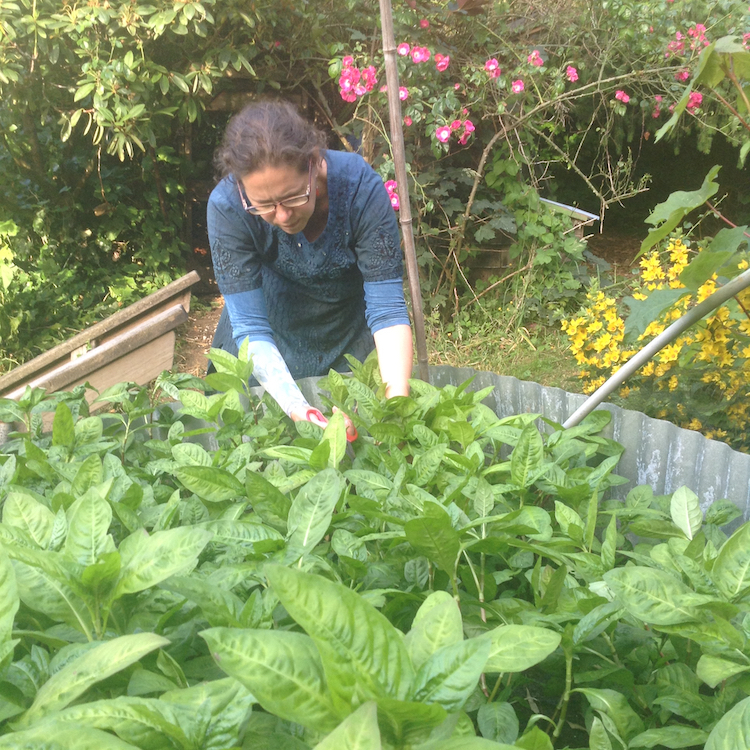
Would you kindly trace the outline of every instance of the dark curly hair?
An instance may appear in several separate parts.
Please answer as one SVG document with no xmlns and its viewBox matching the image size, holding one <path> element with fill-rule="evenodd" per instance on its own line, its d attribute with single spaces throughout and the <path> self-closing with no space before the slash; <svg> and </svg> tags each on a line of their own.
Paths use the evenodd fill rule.
<svg viewBox="0 0 750 750">
<path fill-rule="evenodd" d="M 221 146 L 216 151 L 214 162 L 218 178 L 233 175 L 244 176 L 270 165 L 287 165 L 306 173 L 309 160 L 326 148 L 326 136 L 310 122 L 302 117 L 294 105 L 284 100 L 264 100 L 249 104 L 231 118 L 227 126 Z"/>
</svg>

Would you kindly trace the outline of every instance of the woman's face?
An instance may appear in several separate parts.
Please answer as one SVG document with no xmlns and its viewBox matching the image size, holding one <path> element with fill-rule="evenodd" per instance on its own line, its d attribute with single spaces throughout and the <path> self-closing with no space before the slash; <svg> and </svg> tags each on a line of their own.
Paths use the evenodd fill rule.
<svg viewBox="0 0 750 750">
<path fill-rule="evenodd" d="M 315 209 L 316 201 L 315 183 L 318 169 L 314 159 L 309 171 L 300 172 L 294 167 L 285 165 L 265 167 L 242 177 L 241 182 L 250 205 L 259 207 L 275 204 L 275 208 L 268 213 L 261 214 L 261 218 L 290 235 L 300 232 L 305 228 Z M 303 205 L 291 208 L 281 205 L 282 201 L 303 196 L 309 192 L 309 198 Z"/>
</svg>

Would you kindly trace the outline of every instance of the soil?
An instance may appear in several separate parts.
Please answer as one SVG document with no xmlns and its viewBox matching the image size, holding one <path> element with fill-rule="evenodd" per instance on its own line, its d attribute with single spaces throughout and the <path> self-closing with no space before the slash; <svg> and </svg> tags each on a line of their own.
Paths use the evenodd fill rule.
<svg viewBox="0 0 750 750">
<path fill-rule="evenodd" d="M 177 336 L 174 369 L 198 376 L 204 376 L 208 364 L 207 356 L 217 324 L 223 308 L 223 300 L 216 285 L 208 251 L 202 247 L 196 247 L 188 269 L 197 271 L 201 278 L 200 282 L 193 287 L 192 301 L 188 321 L 176 331 Z M 605 233 L 593 233 L 586 236 L 589 252 L 603 263 L 601 268 L 616 281 L 632 275 L 637 267 L 636 257 L 640 248 L 640 239 L 621 231 L 612 230 Z"/>
</svg>

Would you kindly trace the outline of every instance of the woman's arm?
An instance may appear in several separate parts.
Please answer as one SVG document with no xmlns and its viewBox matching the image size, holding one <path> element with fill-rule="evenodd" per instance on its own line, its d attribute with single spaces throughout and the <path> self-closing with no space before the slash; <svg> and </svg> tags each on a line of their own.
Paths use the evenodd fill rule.
<svg viewBox="0 0 750 750">
<path fill-rule="evenodd" d="M 412 337 L 411 326 L 404 324 L 399 324 L 377 330 L 374 335 L 381 377 L 386 386 L 386 398 L 409 395 L 409 380 L 411 376 L 413 360 Z"/>
</svg>

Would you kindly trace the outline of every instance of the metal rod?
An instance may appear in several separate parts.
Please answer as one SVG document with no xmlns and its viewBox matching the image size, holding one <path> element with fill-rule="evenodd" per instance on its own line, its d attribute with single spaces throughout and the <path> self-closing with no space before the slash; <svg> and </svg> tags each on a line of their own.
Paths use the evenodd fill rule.
<svg viewBox="0 0 750 750">
<path fill-rule="evenodd" d="M 420 379 L 429 382 L 429 373 L 423 307 L 413 231 L 403 135 L 401 109 L 399 95 L 399 83 L 391 3 L 390 0 L 379 0 L 388 98 L 391 142 L 400 204 L 399 211 L 399 220 L 404 240 L 404 249 L 412 306 L 415 336 Z"/>
<path fill-rule="evenodd" d="M 723 286 L 672 324 L 630 359 L 601 386 L 562 424 L 565 429 L 578 424 L 626 380 L 663 348 L 670 343 L 694 323 L 746 288 L 750 286 L 750 270 L 747 270 Z"/>
</svg>

